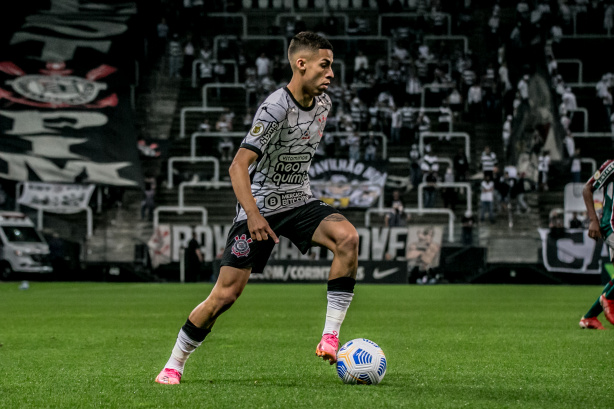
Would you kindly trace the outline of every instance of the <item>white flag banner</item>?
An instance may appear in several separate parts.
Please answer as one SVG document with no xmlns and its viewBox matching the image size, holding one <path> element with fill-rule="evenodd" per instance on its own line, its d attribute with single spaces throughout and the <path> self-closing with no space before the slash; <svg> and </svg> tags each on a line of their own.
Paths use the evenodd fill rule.
<svg viewBox="0 0 614 409">
<path fill-rule="evenodd" d="M 148 247 L 152 266 L 154 269 L 163 264 L 167 264 L 171 262 L 171 226 L 168 224 L 159 224 L 148 242 Z"/>
<path fill-rule="evenodd" d="M 96 186 L 91 184 L 86 185 L 76 184 L 56 184 L 40 182 L 26 182 L 22 193 L 18 200 L 18 204 L 36 208 L 42 208 L 49 212 L 58 213 L 76 213 L 81 211 L 87 207 Z"/>
</svg>

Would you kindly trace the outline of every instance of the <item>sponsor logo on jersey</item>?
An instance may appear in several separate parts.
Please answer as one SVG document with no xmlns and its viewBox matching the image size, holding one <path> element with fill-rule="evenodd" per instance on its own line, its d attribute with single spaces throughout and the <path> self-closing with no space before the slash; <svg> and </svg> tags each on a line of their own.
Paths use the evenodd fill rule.
<svg viewBox="0 0 614 409">
<path fill-rule="evenodd" d="M 235 242 L 231 249 L 232 253 L 237 257 L 242 257 L 246 256 L 250 253 L 250 249 L 249 245 L 253 240 L 250 238 L 246 238 L 246 234 L 242 234 L 241 236 L 235 236 Z"/>
<path fill-rule="evenodd" d="M 250 134 L 253 136 L 257 137 L 261 135 L 264 131 L 265 128 L 262 122 L 259 121 L 255 123 L 250 131 Z"/>
<path fill-rule="evenodd" d="M 282 162 L 309 162 L 311 159 L 311 155 L 307 153 L 302 153 L 304 154 L 283 154 L 279 156 L 279 160 Z"/>
</svg>

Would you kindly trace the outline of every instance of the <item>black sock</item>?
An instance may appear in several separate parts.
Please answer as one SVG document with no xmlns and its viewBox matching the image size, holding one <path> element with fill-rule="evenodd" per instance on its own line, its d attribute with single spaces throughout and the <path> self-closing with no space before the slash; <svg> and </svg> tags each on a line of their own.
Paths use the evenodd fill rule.
<svg viewBox="0 0 614 409">
<path fill-rule="evenodd" d="M 205 338 L 211 331 L 210 329 L 196 327 L 188 318 L 182 328 L 185 333 L 193 340 L 197 342 L 202 342 Z"/>
<path fill-rule="evenodd" d="M 353 293 L 356 281 L 354 278 L 348 277 L 340 277 L 328 281 L 328 286 L 327 291 L 345 292 Z"/>
</svg>

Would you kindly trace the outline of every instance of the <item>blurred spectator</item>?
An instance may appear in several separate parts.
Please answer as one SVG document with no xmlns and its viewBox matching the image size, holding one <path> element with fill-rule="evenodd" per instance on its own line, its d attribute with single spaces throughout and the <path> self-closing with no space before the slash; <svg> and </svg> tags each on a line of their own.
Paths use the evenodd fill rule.
<svg viewBox="0 0 614 409">
<path fill-rule="evenodd" d="M 357 54 L 354 60 L 354 74 L 357 78 L 360 74 L 365 73 L 369 68 L 369 64 L 368 57 L 364 54 L 362 50 L 358 50 Z"/>
<path fill-rule="evenodd" d="M 450 94 L 448 95 L 447 100 L 448 105 L 454 116 L 455 120 L 459 119 L 460 114 L 463 108 L 463 98 L 461 94 L 457 88 L 453 88 Z"/>
<path fill-rule="evenodd" d="M 577 105 L 576 98 L 575 94 L 572 91 L 570 87 L 566 87 L 564 92 L 562 96 L 562 101 L 565 107 L 565 109 L 569 116 L 570 120 L 573 120 L 573 111 L 577 109 Z"/>
<path fill-rule="evenodd" d="M 542 150 L 538 158 L 538 186 L 541 191 L 548 191 L 548 177 L 550 165 L 550 160 L 549 151 L 545 150 Z"/>
<path fill-rule="evenodd" d="M 158 55 L 165 52 L 166 50 L 169 31 L 169 27 L 165 18 L 163 17 L 157 26 L 157 37 L 156 52 L 154 54 Z"/>
<path fill-rule="evenodd" d="M 218 151 L 220 154 L 222 160 L 228 161 L 232 160 L 234 145 L 230 137 L 223 137 L 218 139 Z M 232 119 L 234 114 L 230 112 L 225 113 L 221 114 L 216 123 L 216 132 L 232 132 L 233 128 Z"/>
<path fill-rule="evenodd" d="M 393 227 L 406 226 L 410 215 L 406 215 L 404 211 L 404 206 L 400 197 L 400 193 L 397 189 L 393 191 L 392 206 L 391 204 L 392 211 L 386 214 L 384 222 L 386 227 Z"/>
<path fill-rule="evenodd" d="M 498 163 L 498 161 L 495 153 L 491 151 L 490 146 L 486 145 L 483 152 L 482 151 L 480 159 L 481 169 L 484 176 L 490 176 L 491 182 L 494 175 L 493 171 L 495 167 Z"/>
<path fill-rule="evenodd" d="M 567 133 L 564 139 L 564 158 L 565 158 L 569 159 L 573 157 L 575 153 L 575 141 L 572 134 L 571 133 Z"/>
<path fill-rule="evenodd" d="M 424 208 L 433 208 L 435 205 L 437 193 L 438 176 L 436 171 L 428 170 L 424 178 L 424 181 L 426 184 L 423 189 L 424 199 Z"/>
<path fill-rule="evenodd" d="M 580 150 L 579 148 L 575 148 L 574 154 L 571 161 L 571 169 L 572 183 L 582 183 L 581 176 L 581 169 Z"/>
<path fill-rule="evenodd" d="M 200 85 L 201 87 L 213 81 L 213 65 L 211 60 L 201 60 L 201 63 L 199 65 L 199 71 Z"/>
<path fill-rule="evenodd" d="M 410 178 L 413 188 L 417 188 L 417 186 L 421 183 L 422 179 L 421 160 L 421 155 L 418 148 L 418 144 L 412 144 L 409 154 L 410 166 Z"/>
<path fill-rule="evenodd" d="M 507 158 L 507 153 L 509 146 L 510 139 L 512 131 L 512 116 L 508 115 L 503 125 L 502 136 L 503 144 L 504 156 L 504 160 L 506 156 Z"/>
<path fill-rule="evenodd" d="M 195 53 L 196 53 L 194 44 L 192 38 L 192 34 L 188 33 L 185 41 L 183 47 L 183 61 L 181 73 L 182 77 L 190 78 L 192 74 L 192 66 L 195 59 Z"/>
<path fill-rule="evenodd" d="M 179 36 L 176 32 L 169 43 L 169 77 L 174 78 L 181 78 L 180 71 L 182 67 L 183 51 Z"/>
<path fill-rule="evenodd" d="M 521 103 L 529 105 L 529 75 L 525 74 L 518 83 L 517 86 L 517 91 L 519 92 Z"/>
<path fill-rule="evenodd" d="M 441 194 L 442 196 L 444 207 L 450 209 L 454 211 L 456 209 L 456 205 L 458 197 L 457 193 L 456 188 L 452 187 L 444 187 Z M 455 182 L 454 174 L 452 168 L 448 167 L 444 175 L 444 182 L 451 183 Z"/>
<path fill-rule="evenodd" d="M 199 132 L 210 132 L 211 130 L 211 126 L 209 120 L 210 119 L 205 118 L 204 117 L 199 125 Z"/>
<path fill-rule="evenodd" d="M 159 145 L 155 142 L 150 144 L 147 143 L 144 137 L 140 136 L 137 141 L 137 147 L 139 151 L 140 157 L 150 157 L 148 158 L 156 157 L 160 157 L 161 153 L 159 149 Z"/>
<path fill-rule="evenodd" d="M 470 210 L 467 210 L 464 214 L 461 221 L 462 225 L 462 244 L 465 246 L 473 246 L 473 229 L 476 222 L 476 218 Z"/>
<path fill-rule="evenodd" d="M 422 84 L 419 77 L 416 74 L 414 67 L 410 67 L 408 70 L 406 84 L 406 88 L 405 88 L 408 100 L 410 105 L 417 106 L 420 104 L 420 100 L 422 91 Z"/>
<path fill-rule="evenodd" d="M 364 160 L 368 162 L 371 161 L 375 161 L 378 147 L 379 145 L 379 141 L 371 130 L 368 134 L 367 138 L 364 142 L 365 150 L 364 156 Z"/>
<path fill-rule="evenodd" d="M 482 110 L 483 92 L 482 88 L 479 83 L 475 83 L 468 89 L 467 101 L 469 114 L 473 121 L 478 120 L 482 117 Z"/>
<path fill-rule="evenodd" d="M 578 214 L 577 212 L 573 212 L 572 215 L 572 217 L 569 223 L 569 228 L 572 229 L 581 229 L 583 225 L 582 221 L 578 218 Z"/>
<path fill-rule="evenodd" d="M 495 222 L 493 214 L 494 187 L 494 183 L 491 179 L 491 175 L 487 173 L 481 183 L 481 188 L 480 199 L 481 203 L 480 220 L 482 222 L 484 221 L 485 213 L 488 212 L 489 220 L 492 224 Z"/>
<path fill-rule="evenodd" d="M 197 235 L 194 231 L 191 238 L 185 250 L 185 267 L 188 278 L 188 281 L 196 281 L 200 275 L 202 271 L 202 264 L 204 261 L 204 256 L 201 250 L 201 246 L 197 239 Z"/>
<path fill-rule="evenodd" d="M 153 221 L 153 212 L 155 208 L 155 196 L 156 190 L 155 179 L 151 178 L 145 179 L 145 189 L 143 193 L 143 198 L 141 204 L 141 220 Z"/>
<path fill-rule="evenodd" d="M 509 173 L 506 171 L 503 175 L 498 177 L 495 184 L 495 189 L 497 193 L 498 197 L 498 203 L 500 207 L 499 211 L 503 212 L 507 212 L 510 201 L 510 193 L 512 186 L 512 182 L 509 177 Z"/>
<path fill-rule="evenodd" d="M 516 213 L 520 214 L 521 212 L 525 213 L 529 211 L 529 207 L 524 198 L 526 191 L 525 183 L 527 183 L 524 172 L 522 172 L 517 179 L 513 185 L 510 192 L 510 197 L 512 201 L 516 207 Z"/>
<path fill-rule="evenodd" d="M 264 77 L 269 75 L 271 71 L 271 62 L 270 60 L 265 53 L 261 53 L 259 57 L 255 60 L 256 70 L 257 77 L 260 79 L 264 78 Z"/>
<path fill-rule="evenodd" d="M 390 140 L 392 144 L 398 144 L 400 141 L 400 137 L 402 125 L 403 124 L 402 119 L 402 113 L 396 105 L 392 109 L 391 117 Z"/>
<path fill-rule="evenodd" d="M 467 159 L 464 148 L 460 147 L 457 151 L 453 159 L 453 165 L 454 173 L 458 182 L 463 182 L 467 180 L 467 173 L 469 169 L 468 159 Z"/>
<path fill-rule="evenodd" d="M 348 147 L 349 154 L 349 158 L 356 161 L 360 161 L 360 136 L 357 130 L 355 130 L 347 137 L 345 142 Z"/>
<path fill-rule="evenodd" d="M 213 81 L 216 82 L 227 82 L 226 76 L 227 72 L 226 66 L 219 60 L 214 62 L 213 69 Z M 219 88 L 217 88 L 218 96 L 219 99 Z"/>
</svg>

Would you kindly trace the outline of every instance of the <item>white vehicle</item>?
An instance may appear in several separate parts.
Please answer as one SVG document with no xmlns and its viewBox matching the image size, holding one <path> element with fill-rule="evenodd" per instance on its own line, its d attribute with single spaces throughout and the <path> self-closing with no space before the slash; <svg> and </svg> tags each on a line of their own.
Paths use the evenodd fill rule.
<svg viewBox="0 0 614 409">
<path fill-rule="evenodd" d="M 9 277 L 14 273 L 52 273 L 53 269 L 50 262 L 50 253 L 48 244 L 40 232 L 36 230 L 34 223 L 25 214 L 18 212 L 0 212 L 0 277 L 5 279 Z"/>
</svg>

